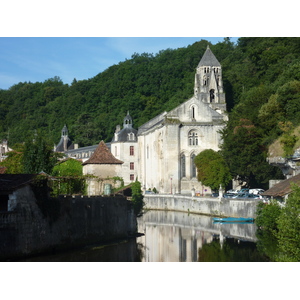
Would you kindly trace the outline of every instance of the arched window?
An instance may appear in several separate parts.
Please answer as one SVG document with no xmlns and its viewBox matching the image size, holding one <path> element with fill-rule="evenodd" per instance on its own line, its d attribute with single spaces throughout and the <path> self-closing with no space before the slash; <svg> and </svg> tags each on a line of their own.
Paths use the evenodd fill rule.
<svg viewBox="0 0 300 300">
<path fill-rule="evenodd" d="M 207 77 L 205 75 L 203 78 L 203 85 L 206 86 L 207 84 Z"/>
<path fill-rule="evenodd" d="M 198 134 L 195 130 L 191 130 L 189 133 L 188 137 L 189 141 L 189 145 L 198 145 Z"/>
<path fill-rule="evenodd" d="M 196 156 L 197 155 L 193 154 L 192 153 L 190 161 L 191 163 L 191 177 L 194 178 L 196 177 L 196 166 L 194 162 L 194 160 Z"/>
<path fill-rule="evenodd" d="M 186 177 L 186 158 L 184 154 L 182 154 L 180 158 L 180 172 L 181 178 Z"/>
</svg>

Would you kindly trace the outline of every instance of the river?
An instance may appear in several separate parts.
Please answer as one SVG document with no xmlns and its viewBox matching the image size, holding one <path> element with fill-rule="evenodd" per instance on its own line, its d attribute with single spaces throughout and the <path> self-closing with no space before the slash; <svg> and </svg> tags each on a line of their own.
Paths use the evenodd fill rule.
<svg viewBox="0 0 300 300">
<path fill-rule="evenodd" d="M 147 211 L 142 217 L 138 218 L 138 232 L 142 235 L 132 239 L 112 242 L 108 245 L 90 245 L 86 247 L 65 252 L 27 258 L 20 261 L 61 262 L 224 262 L 253 262 L 268 261 L 265 257 L 259 253 L 256 247 L 256 228 L 255 224 L 249 223 L 242 224 L 238 223 L 232 224 L 227 224 L 213 223 L 212 217 L 202 215 L 183 213 L 185 212 Z"/>
</svg>

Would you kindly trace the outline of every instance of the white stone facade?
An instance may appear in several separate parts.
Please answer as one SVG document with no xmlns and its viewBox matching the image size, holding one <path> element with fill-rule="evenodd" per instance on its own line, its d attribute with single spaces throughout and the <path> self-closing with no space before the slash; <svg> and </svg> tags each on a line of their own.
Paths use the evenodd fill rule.
<svg viewBox="0 0 300 300">
<path fill-rule="evenodd" d="M 168 113 L 165 112 L 141 126 L 138 131 L 138 147 L 139 151 L 138 174 L 139 180 L 145 190 L 156 188 L 161 193 L 173 193 L 190 194 L 195 189 L 196 194 L 208 194 L 212 191 L 207 187 L 203 186 L 197 179 L 196 169 L 193 160 L 195 156 L 205 149 L 211 149 L 218 151 L 222 142 L 221 139 L 220 131 L 224 126 L 227 119 L 225 97 L 222 86 L 221 66 L 216 59 L 208 47 L 196 70 L 194 96 Z M 203 62 L 208 65 L 202 65 Z"/>
</svg>

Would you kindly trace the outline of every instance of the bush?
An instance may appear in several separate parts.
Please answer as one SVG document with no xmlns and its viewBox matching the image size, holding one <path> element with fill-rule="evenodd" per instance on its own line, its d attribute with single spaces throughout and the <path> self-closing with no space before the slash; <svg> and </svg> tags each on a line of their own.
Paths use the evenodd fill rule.
<svg viewBox="0 0 300 300">
<path fill-rule="evenodd" d="M 132 201 L 134 209 L 135 214 L 138 216 L 140 216 L 141 215 L 144 204 L 143 197 L 142 193 L 141 184 L 139 181 L 135 181 L 132 185 L 131 190 L 132 188 Z"/>
</svg>

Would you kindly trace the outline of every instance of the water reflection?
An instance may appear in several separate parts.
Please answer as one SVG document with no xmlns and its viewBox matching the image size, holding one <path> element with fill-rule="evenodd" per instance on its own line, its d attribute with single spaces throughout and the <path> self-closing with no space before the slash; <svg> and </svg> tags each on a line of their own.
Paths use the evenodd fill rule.
<svg viewBox="0 0 300 300">
<path fill-rule="evenodd" d="M 138 238 L 137 242 L 142 245 L 143 251 L 142 262 L 186 262 L 209 261 L 265 261 L 265 258 L 260 255 L 256 248 L 256 235 L 255 237 L 256 228 L 255 224 L 249 223 L 244 224 L 234 223 L 229 224 L 213 223 L 211 217 L 199 215 L 176 212 L 156 211 L 149 211 L 138 219 L 138 226 L 139 232 L 144 233 L 144 236 Z"/>
<path fill-rule="evenodd" d="M 257 251 L 256 244 L 256 225 L 249 223 L 244 224 L 234 223 L 229 224 L 213 223 L 212 217 L 178 212 L 154 211 L 148 211 L 138 219 L 138 231 L 143 234 L 142 236 L 124 241 L 116 241 L 108 245 L 95 245 L 71 251 L 28 258 L 18 261 L 63 262 L 199 262 L 227 262 L 239 261 L 241 262 L 260 261 L 268 261 Z"/>
</svg>

